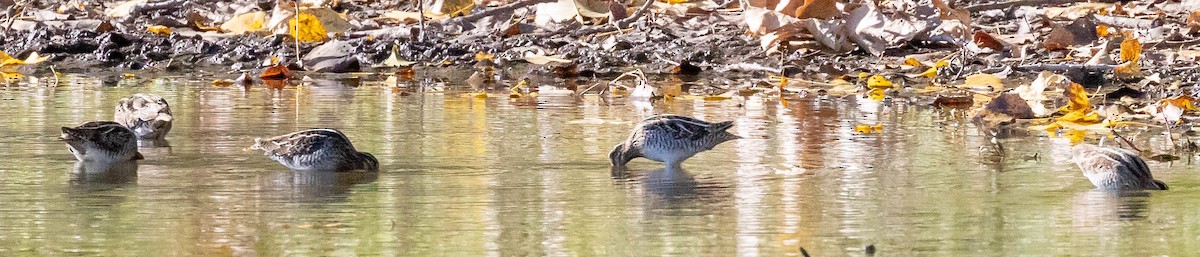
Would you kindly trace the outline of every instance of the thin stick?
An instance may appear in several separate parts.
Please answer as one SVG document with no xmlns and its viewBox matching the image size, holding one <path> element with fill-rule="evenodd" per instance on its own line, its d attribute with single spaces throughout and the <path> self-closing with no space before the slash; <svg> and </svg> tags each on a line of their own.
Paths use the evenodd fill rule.
<svg viewBox="0 0 1200 257">
<path fill-rule="evenodd" d="M 984 11 L 1009 8 L 1019 6 L 1046 5 L 1058 5 L 1083 2 L 1108 2 L 1106 3 L 1118 2 L 1118 0 L 1099 0 L 1095 1 L 1081 0 L 1019 0 L 1015 1 L 1011 1 L 998 3 L 983 4 L 966 7 L 966 10 L 972 13 Z"/>
<path fill-rule="evenodd" d="M 426 19 L 424 15 L 425 13 L 424 4 L 424 0 L 418 0 L 417 2 L 419 14 L 420 20 L 419 18 L 419 22 L 420 28 L 417 37 L 417 42 L 424 42 L 424 32 L 426 28 Z"/>
<path fill-rule="evenodd" d="M 295 15 L 296 22 L 295 23 L 294 30 L 295 50 L 296 54 L 295 58 L 297 63 L 302 67 L 304 66 L 301 56 L 299 38 L 300 33 L 299 32 L 300 20 L 300 16 L 299 1 L 294 1 Z"/>
<path fill-rule="evenodd" d="M 1142 150 L 1140 149 L 1135 145 L 1128 139 L 1119 134 L 1115 129 L 1110 128 L 1110 133 L 1111 133 L 1119 139 L 1120 139 L 1128 146 L 1138 152 L 1142 152 Z"/>
</svg>

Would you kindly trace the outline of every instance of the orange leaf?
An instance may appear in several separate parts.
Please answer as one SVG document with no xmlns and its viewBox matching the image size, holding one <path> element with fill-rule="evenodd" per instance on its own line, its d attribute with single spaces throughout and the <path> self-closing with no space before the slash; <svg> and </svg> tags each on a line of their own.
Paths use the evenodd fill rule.
<svg viewBox="0 0 1200 257">
<path fill-rule="evenodd" d="M 973 37 L 974 42 L 981 47 L 990 48 L 996 51 L 1004 51 L 1006 47 L 1007 43 L 1002 41 L 987 33 L 980 30 L 981 31 L 976 31 Z"/>
<path fill-rule="evenodd" d="M 1107 25 L 1101 24 L 1099 25 L 1098 25 L 1096 29 L 1097 35 L 1099 37 L 1107 37 L 1109 34 L 1109 28 Z"/>
<path fill-rule="evenodd" d="M 1140 59 L 1140 55 L 1142 51 L 1142 46 L 1139 41 L 1135 38 L 1130 37 L 1126 37 L 1125 41 L 1122 41 L 1120 50 L 1121 54 L 1121 62 L 1136 62 Z"/>
<path fill-rule="evenodd" d="M 838 0 L 805 0 L 803 5 L 797 8 L 794 13 L 794 16 L 801 19 L 811 18 L 824 19 L 834 19 L 842 16 L 842 11 L 837 8 Z"/>
<path fill-rule="evenodd" d="M 1064 97 L 1068 99 L 1068 105 L 1060 109 L 1063 114 L 1074 112 L 1088 113 L 1092 111 L 1086 90 L 1079 83 L 1071 83 L 1063 93 Z"/>
<path fill-rule="evenodd" d="M 289 79 L 293 77 L 292 73 L 288 67 L 282 63 L 277 63 L 273 65 L 266 68 L 260 76 L 260 78 L 267 79 L 272 79 L 276 80 L 285 79 Z"/>
<path fill-rule="evenodd" d="M 1136 62 L 1127 62 L 1114 67 L 1114 73 L 1115 77 L 1122 80 L 1129 79 L 1138 78 L 1142 77 L 1142 73 L 1140 69 L 1140 65 Z"/>
<path fill-rule="evenodd" d="M 1196 110 L 1196 108 L 1193 104 L 1194 99 L 1188 95 L 1179 96 L 1179 97 L 1164 99 L 1162 100 L 1164 103 L 1174 105 L 1179 107 L 1185 110 Z"/>
</svg>

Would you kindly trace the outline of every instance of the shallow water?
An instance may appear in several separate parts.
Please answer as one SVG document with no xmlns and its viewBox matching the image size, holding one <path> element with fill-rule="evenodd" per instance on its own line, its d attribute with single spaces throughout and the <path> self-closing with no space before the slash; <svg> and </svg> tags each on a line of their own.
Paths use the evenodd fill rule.
<svg viewBox="0 0 1200 257">
<path fill-rule="evenodd" d="M 1006 158 L 995 158 L 987 142 L 961 112 L 896 101 L 881 103 L 858 97 L 805 97 L 782 103 L 757 97 L 724 101 L 674 99 L 648 106 L 620 98 L 609 101 L 546 90 L 536 100 L 478 99 L 451 92 L 420 92 L 403 96 L 381 87 L 290 87 L 282 90 L 211 87 L 206 80 L 175 79 L 101 87 L 98 82 L 49 87 L 23 86 L 0 89 L 1 140 L 0 191 L 0 255 L 204 255 L 605 256 L 799 256 L 800 247 L 815 256 L 863 256 L 864 246 L 875 245 L 880 256 L 1177 255 L 1200 252 L 1200 206 L 1191 155 L 1172 163 L 1149 161 L 1156 178 L 1167 182 L 1172 190 L 1122 196 L 1095 191 L 1069 160 L 1069 141 L 1042 136 L 1006 140 Z M 75 160 L 57 139 L 60 127 L 110 118 L 117 100 L 138 92 L 161 94 L 171 103 L 176 119 L 168 147 L 141 149 L 146 159 L 138 164 L 136 176 L 80 176 L 71 172 Z M 611 173 L 606 155 L 638 119 L 653 113 L 684 114 L 708 120 L 736 120 L 732 131 L 746 139 L 725 143 L 686 162 L 683 170 L 662 170 L 662 165 L 639 158 L 627 173 Z M 336 174 L 292 172 L 248 148 L 254 139 L 313 127 L 341 128 L 360 150 L 373 153 L 381 162 L 381 172 Z M 855 124 L 883 124 L 881 133 L 857 134 Z M 1165 144 L 1148 132 L 1138 136 L 1146 146 Z"/>
</svg>

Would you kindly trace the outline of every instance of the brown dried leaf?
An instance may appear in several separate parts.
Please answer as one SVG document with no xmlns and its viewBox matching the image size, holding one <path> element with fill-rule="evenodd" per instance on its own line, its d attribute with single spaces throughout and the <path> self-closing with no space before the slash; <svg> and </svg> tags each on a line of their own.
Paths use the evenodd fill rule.
<svg viewBox="0 0 1200 257">
<path fill-rule="evenodd" d="M 804 0 L 804 4 L 795 10 L 794 16 L 800 19 L 812 18 L 821 19 L 834 19 L 842 16 L 843 12 L 837 8 L 838 0 Z"/>
<path fill-rule="evenodd" d="M 1085 18 L 1080 18 L 1067 25 L 1063 26 L 1053 25 L 1055 26 L 1042 44 L 1046 49 L 1051 51 L 1068 49 L 1070 46 L 1088 44 L 1098 39 L 1096 32 L 1097 25 L 1089 19 Z"/>
</svg>

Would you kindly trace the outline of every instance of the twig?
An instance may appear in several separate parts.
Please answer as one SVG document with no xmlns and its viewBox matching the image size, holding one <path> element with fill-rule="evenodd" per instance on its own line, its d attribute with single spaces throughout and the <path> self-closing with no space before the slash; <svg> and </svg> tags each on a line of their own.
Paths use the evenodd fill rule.
<svg viewBox="0 0 1200 257">
<path fill-rule="evenodd" d="M 1099 64 L 1094 65 L 1078 64 L 1050 64 L 1038 63 L 1040 64 L 1023 65 L 1015 66 L 1013 70 L 1030 71 L 1056 71 L 1077 70 L 1081 69 L 1086 70 L 1111 70 L 1115 69 L 1117 65 Z"/>
<path fill-rule="evenodd" d="M 1119 139 L 1120 139 L 1128 146 L 1138 152 L 1142 152 L 1142 150 L 1137 147 L 1128 139 L 1122 136 L 1114 129 L 1110 128 L 1110 133 L 1111 133 Z"/>
<path fill-rule="evenodd" d="M 426 19 L 424 15 L 425 13 L 424 4 L 424 0 L 418 0 L 417 2 L 419 15 L 420 19 L 419 18 L 420 31 L 417 36 L 417 42 L 424 42 L 424 32 L 426 28 Z M 411 37 L 411 29 L 409 32 Z"/>
<path fill-rule="evenodd" d="M 1118 0 L 1096 0 L 1092 1 L 1086 0 L 1018 0 L 1006 2 L 985 4 L 983 4 L 970 6 L 965 9 L 972 13 L 991 10 L 1001 9 L 1005 9 L 1018 6 L 1051 5 L 1058 5 L 1083 2 L 1096 2 L 1111 3 L 1120 1 Z"/>
<path fill-rule="evenodd" d="M 525 0 L 498 7 L 489 9 L 472 14 L 445 20 L 440 24 L 457 23 L 469 23 L 488 17 L 502 13 L 511 12 L 516 9 L 527 7 L 542 3 L 556 2 L 556 0 Z"/>
<path fill-rule="evenodd" d="M 1162 26 L 1164 22 L 1162 19 L 1144 19 L 1121 17 L 1101 15 L 1095 15 L 1094 17 L 1097 23 L 1099 23 L 1114 27 L 1123 28 L 1149 29 Z"/>
<path fill-rule="evenodd" d="M 296 63 L 303 67 L 304 65 L 301 56 L 299 41 L 300 32 L 299 34 L 300 20 L 300 12 L 299 5 L 300 5 L 299 1 L 294 2 L 295 16 L 296 21 L 293 27 L 294 31 L 295 48 L 296 56 L 295 55 Z"/>
</svg>

